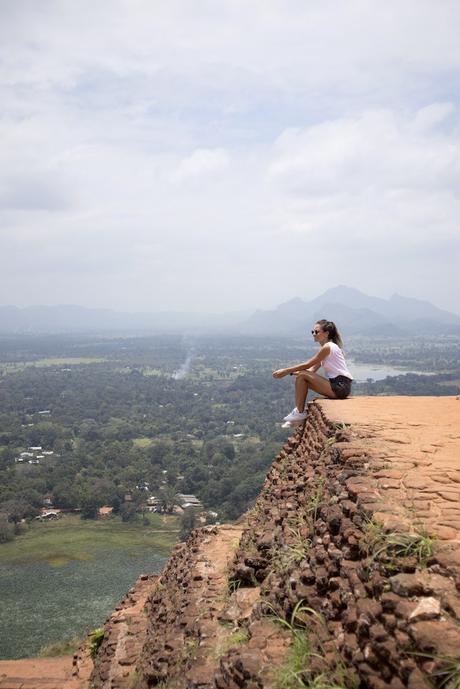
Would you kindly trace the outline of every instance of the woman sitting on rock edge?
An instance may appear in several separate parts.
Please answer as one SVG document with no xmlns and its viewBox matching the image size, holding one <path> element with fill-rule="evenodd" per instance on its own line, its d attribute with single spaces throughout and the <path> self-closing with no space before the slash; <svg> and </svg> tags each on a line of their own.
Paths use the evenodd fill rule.
<svg viewBox="0 0 460 689">
<path fill-rule="evenodd" d="M 347 367 L 342 349 L 343 345 L 341 337 L 334 322 L 323 319 L 316 322 L 312 332 L 314 339 L 320 346 L 319 352 L 306 362 L 287 368 L 277 370 L 272 373 L 274 378 L 281 378 L 289 374 L 296 376 L 295 387 L 295 399 L 296 407 L 283 419 L 287 424 L 300 423 L 306 419 L 305 402 L 310 389 L 330 399 L 344 399 L 350 395 L 353 378 Z M 315 372 L 322 366 L 327 376 L 327 379 Z"/>
</svg>

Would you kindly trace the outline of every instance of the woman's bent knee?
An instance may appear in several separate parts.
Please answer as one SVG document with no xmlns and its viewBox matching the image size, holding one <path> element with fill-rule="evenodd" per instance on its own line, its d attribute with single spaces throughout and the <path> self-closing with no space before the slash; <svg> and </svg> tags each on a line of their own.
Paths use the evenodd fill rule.
<svg viewBox="0 0 460 689">
<path fill-rule="evenodd" d="M 313 379 L 313 375 L 311 372 L 307 371 L 302 371 L 298 373 L 297 378 L 301 380 L 310 381 Z"/>
</svg>

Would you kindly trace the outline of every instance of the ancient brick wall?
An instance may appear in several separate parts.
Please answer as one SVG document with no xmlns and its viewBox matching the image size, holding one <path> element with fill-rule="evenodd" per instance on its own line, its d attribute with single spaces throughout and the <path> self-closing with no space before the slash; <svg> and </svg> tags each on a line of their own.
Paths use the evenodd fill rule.
<svg viewBox="0 0 460 689">
<path fill-rule="evenodd" d="M 104 634 L 101 645 L 94 659 L 94 665 L 91 676 L 90 686 L 94 689 L 129 687 L 136 675 L 136 665 L 144 643 L 148 622 L 144 608 L 148 597 L 157 580 L 157 575 L 140 575 L 134 586 L 131 588 L 104 625 Z M 74 660 L 78 661 L 78 654 Z"/>
<path fill-rule="evenodd" d="M 366 435 L 329 422 L 318 406 L 311 405 L 307 424 L 288 442 L 275 460 L 243 534 L 230 577 L 243 586 L 260 585 L 262 603 L 255 615 L 274 611 L 286 620 L 307 628 L 316 651 L 304 678 L 306 684 L 316 675 L 336 676 L 338 682 L 351 686 L 354 680 L 361 687 L 383 688 L 426 687 L 442 683 L 460 655 L 460 559 L 458 550 L 415 533 L 416 526 L 399 514 L 383 500 L 374 477 L 382 468 L 382 457 Z M 317 613 L 305 613 L 292 621 L 292 614 L 298 604 L 304 604 Z M 372 518 L 375 514 L 387 516 L 385 528 Z M 232 676 L 227 662 L 223 676 Z M 227 686 L 221 677 L 218 686 Z"/>
<path fill-rule="evenodd" d="M 153 583 L 145 605 L 145 623 L 136 648 L 124 661 L 124 639 L 117 640 L 114 630 L 119 621 L 109 621 L 93 677 L 93 686 L 107 689 L 146 689 L 153 686 L 165 689 L 274 689 L 319 686 L 357 687 L 361 689 L 458 687 L 460 660 L 460 542 L 447 533 L 448 540 L 432 540 L 414 514 L 402 504 L 389 500 L 385 490 L 392 467 L 369 428 L 330 422 L 318 403 L 310 404 L 307 422 L 288 440 L 273 463 L 257 501 L 241 523 L 195 530 L 187 543 L 177 546 L 161 576 Z M 131 665 L 124 673 L 113 674 L 114 656 Z M 300 640 L 304 645 L 303 654 L 292 660 L 292 651 Z"/>
</svg>

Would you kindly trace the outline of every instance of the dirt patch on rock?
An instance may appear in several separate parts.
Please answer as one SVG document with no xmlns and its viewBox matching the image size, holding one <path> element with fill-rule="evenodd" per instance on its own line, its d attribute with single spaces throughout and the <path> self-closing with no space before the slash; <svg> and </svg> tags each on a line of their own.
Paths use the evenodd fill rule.
<svg viewBox="0 0 460 689">
<path fill-rule="evenodd" d="M 89 689 L 88 681 L 89 673 L 85 676 L 76 672 L 74 660 L 74 656 L 69 655 L 52 658 L 34 658 L 14 660 L 6 660 L 0 661 L 0 689 Z"/>
</svg>

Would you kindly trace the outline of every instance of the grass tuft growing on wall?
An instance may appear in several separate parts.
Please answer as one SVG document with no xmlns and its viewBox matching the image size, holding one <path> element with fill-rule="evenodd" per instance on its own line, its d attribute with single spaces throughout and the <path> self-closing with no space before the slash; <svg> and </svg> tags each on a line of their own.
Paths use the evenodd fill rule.
<svg viewBox="0 0 460 689">
<path fill-rule="evenodd" d="M 424 567 L 433 554 L 435 539 L 422 532 L 405 533 L 391 532 L 386 532 L 382 524 L 371 520 L 366 525 L 363 539 L 362 540 L 362 548 L 370 559 L 375 560 L 385 558 L 392 561 L 402 558 L 414 557 L 419 565 Z"/>
</svg>

